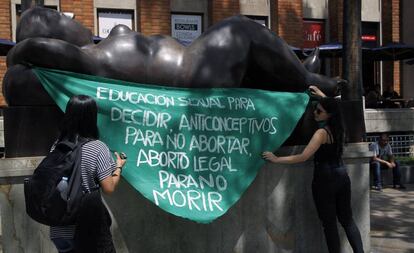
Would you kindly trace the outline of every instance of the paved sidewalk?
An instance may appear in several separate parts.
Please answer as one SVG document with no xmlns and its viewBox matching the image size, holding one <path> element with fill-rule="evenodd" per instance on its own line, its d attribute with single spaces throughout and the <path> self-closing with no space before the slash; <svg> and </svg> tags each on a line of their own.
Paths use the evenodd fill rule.
<svg viewBox="0 0 414 253">
<path fill-rule="evenodd" d="M 407 186 L 407 190 L 398 190 L 391 188 L 384 188 L 382 193 L 372 190 L 370 199 L 371 205 L 371 253 L 414 253 L 414 185 L 412 184 Z"/>
</svg>

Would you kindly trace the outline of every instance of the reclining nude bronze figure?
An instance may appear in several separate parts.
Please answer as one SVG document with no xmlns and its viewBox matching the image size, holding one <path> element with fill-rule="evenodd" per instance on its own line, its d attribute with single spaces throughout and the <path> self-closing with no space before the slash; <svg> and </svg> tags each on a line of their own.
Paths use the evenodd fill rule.
<svg viewBox="0 0 414 253">
<path fill-rule="evenodd" d="M 268 29 L 241 15 L 228 18 L 212 26 L 191 44 L 186 47 L 170 36 L 159 35 L 147 36 L 131 30 L 127 26 L 119 25 L 112 29 L 108 37 L 94 45 L 92 33 L 75 20 L 69 18 L 57 11 L 43 8 L 33 8 L 23 13 L 17 29 L 17 43 L 7 56 L 8 69 L 3 81 L 4 93 L 10 110 L 14 110 L 16 120 L 20 117 L 36 117 L 36 115 L 22 116 L 35 107 L 55 106 L 53 101 L 42 87 L 30 68 L 31 65 L 75 72 L 134 82 L 178 87 L 201 88 L 223 87 L 228 88 L 249 88 L 279 91 L 304 92 L 311 85 L 315 85 L 328 95 L 335 96 L 343 80 L 324 76 L 311 72 L 318 69 L 319 62 L 316 56 L 312 56 L 303 63 L 298 58 L 285 41 Z M 10 122 L 9 128 L 16 128 L 17 123 Z M 306 126 L 295 132 L 304 134 Z M 57 122 L 47 122 L 53 125 Z M 26 108 L 24 113 L 21 106 Z M 50 135 L 50 132 L 42 135 Z"/>
</svg>

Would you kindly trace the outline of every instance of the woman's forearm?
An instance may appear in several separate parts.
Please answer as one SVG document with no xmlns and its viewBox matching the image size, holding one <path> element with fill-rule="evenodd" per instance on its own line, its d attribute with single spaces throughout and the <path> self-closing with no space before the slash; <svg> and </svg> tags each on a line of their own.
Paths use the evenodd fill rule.
<svg viewBox="0 0 414 253">
<path fill-rule="evenodd" d="M 277 159 L 277 163 L 286 164 L 291 164 L 305 162 L 307 160 L 303 154 L 298 154 L 296 155 L 286 156 L 282 157 L 278 157 Z"/>
<path fill-rule="evenodd" d="M 100 184 L 104 193 L 108 195 L 112 194 L 117 186 L 120 180 L 121 174 L 121 168 L 117 167 L 111 176 L 108 177 L 101 181 Z"/>
<path fill-rule="evenodd" d="M 121 176 L 122 168 L 117 167 L 112 175 L 112 179 L 114 188 L 116 188 L 116 187 L 118 184 L 120 180 Z"/>
<path fill-rule="evenodd" d="M 281 157 L 275 156 L 272 152 L 266 151 L 261 154 L 264 159 L 273 163 L 278 163 L 287 164 L 300 163 L 304 162 L 310 158 L 319 148 L 323 141 L 326 137 L 326 131 L 321 129 L 320 129 L 315 132 L 315 133 L 310 141 L 303 151 L 303 152 L 299 154 Z"/>
</svg>

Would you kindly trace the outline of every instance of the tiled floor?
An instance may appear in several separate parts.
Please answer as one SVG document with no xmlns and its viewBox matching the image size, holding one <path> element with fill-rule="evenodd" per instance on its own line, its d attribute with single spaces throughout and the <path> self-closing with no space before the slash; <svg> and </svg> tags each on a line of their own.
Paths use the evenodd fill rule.
<svg viewBox="0 0 414 253">
<path fill-rule="evenodd" d="M 382 192 L 371 190 L 371 252 L 376 253 L 414 253 L 414 185 L 406 185 L 408 189 L 403 191 L 390 188 L 384 188 Z"/>
</svg>

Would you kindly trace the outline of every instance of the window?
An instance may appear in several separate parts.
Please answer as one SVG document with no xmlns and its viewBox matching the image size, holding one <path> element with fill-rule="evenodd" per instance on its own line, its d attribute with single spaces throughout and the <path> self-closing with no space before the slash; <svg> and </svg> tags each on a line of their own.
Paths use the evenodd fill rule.
<svg viewBox="0 0 414 253">
<path fill-rule="evenodd" d="M 112 9 L 97 9 L 98 27 L 98 36 L 104 38 L 108 36 L 113 27 L 120 24 L 128 26 L 131 30 L 135 30 L 134 14 L 134 10 Z"/>
<path fill-rule="evenodd" d="M 16 7 L 16 23 L 17 25 L 19 21 L 22 13 L 21 4 L 17 4 L 15 5 Z M 51 6 L 45 5 L 44 8 L 47 8 L 57 10 L 57 6 Z"/>
<path fill-rule="evenodd" d="M 16 41 L 16 28 L 21 16 L 22 12 L 21 5 L 22 4 L 18 3 L 13 4 L 12 2 L 12 7 L 14 4 L 14 8 L 12 8 L 12 33 L 13 41 Z M 58 9 L 57 5 L 44 5 L 44 8 L 49 8 L 51 9 L 58 10 Z M 20 2 L 19 0 L 18 2 Z"/>
<path fill-rule="evenodd" d="M 260 24 L 268 28 L 269 28 L 268 19 L 268 17 L 266 16 L 259 16 L 247 15 L 245 16 Z"/>
<path fill-rule="evenodd" d="M 187 15 L 189 14 L 171 14 L 171 35 L 184 45 L 189 45 L 197 38 L 201 35 L 202 31 L 202 14 Z"/>
</svg>

